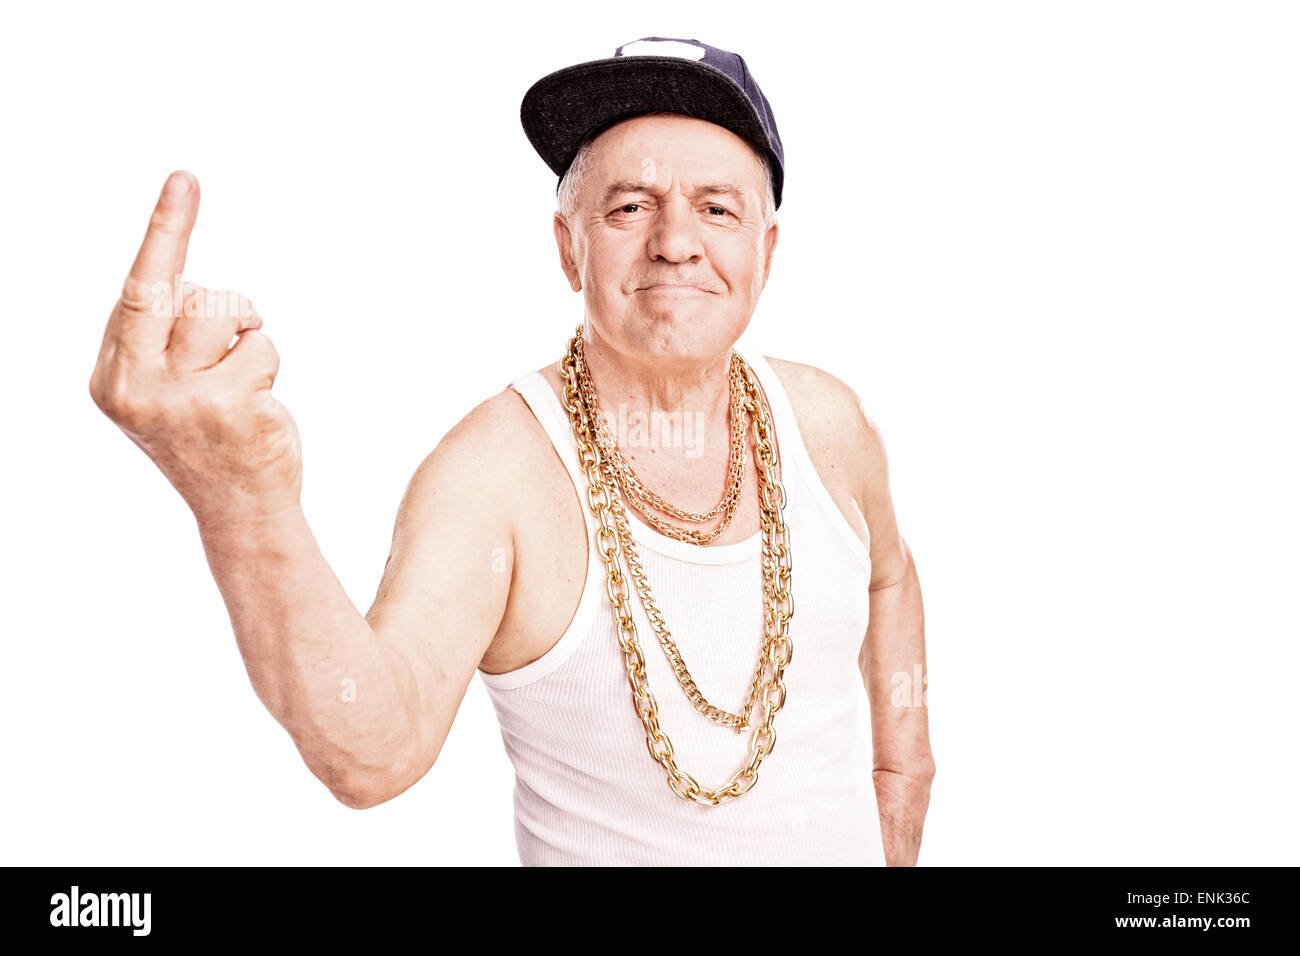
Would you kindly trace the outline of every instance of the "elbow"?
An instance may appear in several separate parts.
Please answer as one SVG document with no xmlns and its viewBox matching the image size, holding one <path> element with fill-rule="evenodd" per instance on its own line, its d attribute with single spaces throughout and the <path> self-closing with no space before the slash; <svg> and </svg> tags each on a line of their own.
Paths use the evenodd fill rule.
<svg viewBox="0 0 1300 956">
<path fill-rule="evenodd" d="M 392 800 L 414 785 L 424 774 L 428 767 L 418 772 L 412 772 L 403 765 L 394 764 L 362 770 L 357 769 L 344 773 L 334 773 L 322 779 L 335 798 L 349 808 L 359 810 L 369 809 Z"/>
<path fill-rule="evenodd" d="M 390 800 L 406 788 L 397 784 L 394 775 L 386 769 L 381 772 L 376 769 L 363 770 L 354 766 L 343 768 L 335 765 L 325 767 L 311 766 L 313 773 L 338 801 L 351 809 L 362 810 L 372 808 Z"/>
<path fill-rule="evenodd" d="M 432 765 L 433 760 L 419 760 L 418 752 L 409 746 L 372 747 L 364 752 L 357 747 L 345 748 L 314 737 L 309 744 L 299 742 L 299 748 L 309 769 L 338 802 L 351 809 L 360 810 L 370 809 L 394 799 L 417 782 Z"/>
<path fill-rule="evenodd" d="M 398 788 L 388 785 L 386 781 L 343 780 L 328 785 L 331 793 L 339 802 L 351 809 L 360 810 L 368 809 L 387 802 L 399 794 L 404 788 Z"/>
<path fill-rule="evenodd" d="M 333 796 L 341 803 L 351 809 L 358 810 L 368 809 L 388 801 L 392 797 L 371 792 L 332 790 Z"/>
<path fill-rule="evenodd" d="M 913 775 L 919 780 L 928 785 L 932 783 L 936 775 L 936 765 L 932 755 L 927 760 L 922 761 Z"/>
<path fill-rule="evenodd" d="M 921 741 L 913 753 L 909 756 L 904 765 L 906 775 L 919 782 L 929 785 L 935 777 L 937 767 L 933 752 L 928 739 Z"/>
<path fill-rule="evenodd" d="M 932 753 L 927 749 L 904 756 L 896 756 L 888 760 L 877 760 L 876 765 L 873 769 L 873 773 L 887 773 L 927 787 L 931 785 L 936 775 L 936 764 Z"/>
</svg>

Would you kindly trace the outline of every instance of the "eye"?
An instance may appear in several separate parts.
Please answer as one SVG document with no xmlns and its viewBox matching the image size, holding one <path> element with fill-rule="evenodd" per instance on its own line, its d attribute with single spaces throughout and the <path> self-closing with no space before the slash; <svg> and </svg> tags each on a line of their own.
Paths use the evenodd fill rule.
<svg viewBox="0 0 1300 956">
<path fill-rule="evenodd" d="M 709 205 L 707 208 L 712 215 L 715 210 L 722 215 L 728 215 L 730 211 L 723 207 L 715 205 Z"/>
<path fill-rule="evenodd" d="M 636 203 L 628 203 L 618 208 L 620 212 L 631 214 L 637 212 L 640 204 Z"/>
</svg>

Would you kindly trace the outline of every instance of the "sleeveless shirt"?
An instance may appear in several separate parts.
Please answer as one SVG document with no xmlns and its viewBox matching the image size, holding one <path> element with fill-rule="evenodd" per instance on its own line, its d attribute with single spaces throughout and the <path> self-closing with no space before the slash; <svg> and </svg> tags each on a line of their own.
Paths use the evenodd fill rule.
<svg viewBox="0 0 1300 956">
<path fill-rule="evenodd" d="M 508 383 L 522 396 L 552 442 L 574 485 L 586 526 L 588 558 L 585 583 L 574 617 L 556 644 L 538 659 L 507 673 L 477 672 L 492 702 L 516 779 L 513 796 L 516 845 L 522 865 L 648 865 L 652 866 L 885 865 L 872 777 L 869 711 L 858 659 L 868 623 L 870 553 L 845 519 L 814 469 L 783 386 L 765 358 L 737 345 L 767 395 L 780 454 L 790 552 L 793 614 L 787 631 L 793 648 L 782 678 L 788 693 L 774 720 L 775 745 L 760 765 L 756 785 L 739 797 L 713 807 L 680 798 L 667 786 L 667 773 L 648 751 L 645 728 L 634 706 L 615 620 L 606 591 L 606 566 L 594 542 L 598 523 L 587 505 L 586 480 L 566 412 L 542 374 L 531 370 Z M 744 708 L 764 638 L 760 534 L 734 544 L 698 546 L 662 535 L 628 511 L 628 520 L 652 594 L 694 681 L 709 702 L 735 714 Z M 718 789 L 749 759 L 750 726 L 740 734 L 705 717 L 687 699 L 629 580 L 628 596 L 661 730 L 669 737 L 677 767 L 708 789 Z M 761 695 L 753 710 L 753 726 L 763 719 Z"/>
</svg>

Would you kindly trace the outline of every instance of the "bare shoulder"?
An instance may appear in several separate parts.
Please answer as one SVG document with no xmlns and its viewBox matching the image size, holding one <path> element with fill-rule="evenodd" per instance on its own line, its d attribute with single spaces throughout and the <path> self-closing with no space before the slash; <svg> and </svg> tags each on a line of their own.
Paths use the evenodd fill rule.
<svg viewBox="0 0 1300 956">
<path fill-rule="evenodd" d="M 776 373 L 788 397 L 810 458 L 825 482 L 827 472 L 848 471 L 855 499 L 863 506 L 862 497 L 872 490 L 866 485 L 884 464 L 884 446 L 879 430 L 867 413 L 859 396 L 852 387 L 830 372 L 815 366 L 764 355 L 765 359 Z"/>
<path fill-rule="evenodd" d="M 547 473 L 547 457 L 555 457 L 544 432 L 521 395 L 509 387 L 480 401 L 453 425 L 421 462 L 410 481 L 403 502 L 403 514 L 418 520 L 449 509 L 474 511 L 499 534 L 513 534 L 518 525 L 518 516 L 532 504 L 527 497 L 537 486 L 536 476 Z"/>
<path fill-rule="evenodd" d="M 480 486 L 503 515 L 499 530 L 508 542 L 505 566 L 510 578 L 509 592 L 492 641 L 477 663 L 488 675 L 514 671 L 543 656 L 563 634 L 576 613 L 585 582 L 587 547 L 584 519 L 576 487 L 558 451 L 538 417 L 538 413 L 518 391 L 509 387 L 478 404 L 443 440 L 454 448 L 465 445 L 465 455 L 475 457 L 474 471 L 483 474 Z M 560 385 L 543 368 L 538 370 L 554 392 Z"/>
<path fill-rule="evenodd" d="M 528 401 L 515 388 L 509 386 L 485 398 L 465 414 L 443 437 L 421 466 L 421 471 L 432 469 L 454 470 L 461 483 L 468 483 L 480 494 L 498 500 L 502 508 L 516 514 L 538 505 L 540 497 L 549 505 L 571 482 L 555 447 Z M 556 368 L 558 360 L 536 370 L 560 402 L 563 396 L 563 382 Z"/>
<path fill-rule="evenodd" d="M 778 377 L 792 407 L 800 435 L 820 479 L 854 531 L 870 548 L 872 589 L 888 587 L 906 573 L 910 558 L 898 529 L 891 498 L 886 453 L 880 431 L 868 415 L 858 394 L 840 378 L 815 366 L 764 356 Z"/>
<path fill-rule="evenodd" d="M 445 435 L 439 444 L 449 455 L 467 459 L 474 464 L 492 468 L 492 475 L 484 474 L 485 479 L 512 485 L 519 475 L 533 473 L 539 461 L 554 456 L 553 448 L 536 416 L 523 396 L 512 387 L 507 386 L 500 391 L 485 398 L 469 411 Z"/>
<path fill-rule="evenodd" d="M 480 401 L 454 424 L 415 469 L 399 506 L 392 551 L 371 620 L 400 613 L 404 617 L 428 615 L 432 582 L 450 568 L 480 568 L 484 547 L 492 555 L 492 570 L 502 573 L 485 576 L 509 589 L 523 552 L 531 551 L 545 536 L 547 518 L 554 514 L 568 476 L 543 428 L 522 396 L 509 387 Z M 455 586 L 462 597 L 484 580 L 484 575 L 470 575 Z M 501 602 L 491 628 L 495 631 L 506 609 L 506 590 L 491 595 L 492 603 Z M 418 625 L 403 625 L 413 631 Z"/>
<path fill-rule="evenodd" d="M 447 432 L 440 444 L 446 444 L 451 452 L 478 460 L 481 464 L 490 464 L 500 469 L 536 450 L 544 448 L 545 436 L 523 397 L 513 388 L 507 387 L 481 401 Z"/>
</svg>

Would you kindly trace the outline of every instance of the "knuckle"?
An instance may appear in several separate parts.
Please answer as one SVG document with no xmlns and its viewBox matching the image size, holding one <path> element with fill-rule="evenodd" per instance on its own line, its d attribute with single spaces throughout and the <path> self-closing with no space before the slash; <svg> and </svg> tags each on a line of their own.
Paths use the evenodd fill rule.
<svg viewBox="0 0 1300 956">
<path fill-rule="evenodd" d="M 278 351 L 268 337 L 266 340 L 267 374 L 272 383 L 280 370 L 280 356 Z"/>
<path fill-rule="evenodd" d="M 94 367 L 88 380 L 88 392 L 97 405 L 102 407 L 102 403 L 106 396 L 105 391 L 106 370 L 102 357 Z"/>
<path fill-rule="evenodd" d="M 133 276 L 128 276 L 124 282 L 121 294 L 121 303 L 124 308 L 132 312 L 145 313 L 152 311 L 167 291 L 166 283 L 158 282 L 151 283 L 137 279 Z"/>
<path fill-rule="evenodd" d="M 269 336 L 259 331 L 257 333 L 261 338 L 264 343 L 264 346 L 268 359 L 270 359 L 274 366 L 278 368 L 280 360 L 280 356 L 278 350 Z"/>
<path fill-rule="evenodd" d="M 155 207 L 149 222 L 148 231 L 158 236 L 167 237 L 179 236 L 182 232 L 181 218 L 170 210 L 159 207 Z"/>
<path fill-rule="evenodd" d="M 101 388 L 97 400 L 102 410 L 115 421 L 130 425 L 140 425 L 153 418 L 153 403 L 123 381 L 118 379 Z"/>
<path fill-rule="evenodd" d="M 95 405 L 102 411 L 106 412 L 110 411 L 111 400 L 102 383 L 97 376 L 93 375 L 89 381 L 88 390 L 90 396 Z"/>
<path fill-rule="evenodd" d="M 248 339 L 249 346 L 261 361 L 278 370 L 280 358 L 278 351 L 269 336 L 260 330 L 255 329 L 242 332 L 244 337 Z"/>
<path fill-rule="evenodd" d="M 114 377 L 104 370 L 101 366 L 97 366 L 93 372 L 89 381 L 89 392 L 96 405 L 104 411 L 111 411 L 117 403 L 119 396 Z"/>
</svg>

